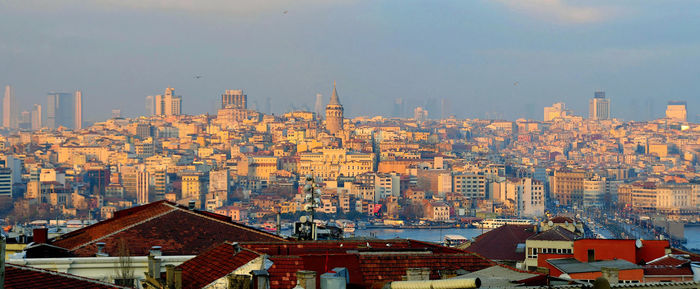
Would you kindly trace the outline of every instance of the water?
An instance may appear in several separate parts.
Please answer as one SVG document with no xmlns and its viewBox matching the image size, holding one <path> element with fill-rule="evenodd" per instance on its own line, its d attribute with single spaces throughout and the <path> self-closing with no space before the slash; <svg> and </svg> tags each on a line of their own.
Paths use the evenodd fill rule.
<svg viewBox="0 0 700 289">
<path fill-rule="evenodd" d="M 686 248 L 693 249 L 696 251 L 700 251 L 700 226 L 686 226 L 685 229 L 684 237 L 686 238 L 687 242 L 685 245 Z"/>
<path fill-rule="evenodd" d="M 445 235 L 460 235 L 469 239 L 477 236 L 482 233 L 482 229 L 466 228 L 451 228 L 449 229 L 372 229 L 356 230 L 355 237 L 373 237 L 381 239 L 389 239 L 398 238 L 411 239 L 421 241 L 438 243 L 443 241 Z"/>
</svg>

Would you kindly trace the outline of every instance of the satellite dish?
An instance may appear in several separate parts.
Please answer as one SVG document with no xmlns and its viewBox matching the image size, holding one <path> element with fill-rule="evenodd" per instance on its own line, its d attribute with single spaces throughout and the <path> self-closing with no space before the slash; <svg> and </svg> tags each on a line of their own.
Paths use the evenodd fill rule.
<svg viewBox="0 0 700 289">
<path fill-rule="evenodd" d="M 549 225 L 550 227 L 554 225 L 553 221 L 550 220 L 548 223 L 548 227 Z"/>
<path fill-rule="evenodd" d="M 300 218 L 300 222 L 305 223 L 307 222 L 307 216 L 301 216 Z"/>
<path fill-rule="evenodd" d="M 642 241 L 641 239 L 637 239 L 635 242 L 635 244 L 638 249 L 641 248 L 642 248 Z"/>
</svg>

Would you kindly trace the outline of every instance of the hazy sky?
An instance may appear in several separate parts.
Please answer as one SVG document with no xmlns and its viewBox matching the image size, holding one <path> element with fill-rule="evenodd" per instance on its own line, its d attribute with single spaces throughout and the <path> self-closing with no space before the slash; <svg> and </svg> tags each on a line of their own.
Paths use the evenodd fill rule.
<svg viewBox="0 0 700 289">
<path fill-rule="evenodd" d="M 562 100 L 578 114 L 587 115 L 587 104 L 595 89 L 604 89 L 612 101 L 612 115 L 625 119 L 643 119 L 662 116 L 667 100 L 688 100 L 690 121 L 700 114 L 700 0 L 627 1 L 591 0 L 465 0 L 445 1 L 261 0 L 257 1 L 221 0 L 0 0 L 0 85 L 12 84 L 23 111 L 35 103 L 46 104 L 46 92 L 82 89 L 86 120 L 105 120 L 113 109 L 120 109 L 127 117 L 144 113 L 144 96 L 159 94 L 170 84 L 183 99 L 183 113 L 213 113 L 220 94 L 226 89 L 243 89 L 252 103 L 264 110 L 267 97 L 271 100 L 273 112 L 286 112 L 293 106 L 313 108 L 316 93 L 322 93 L 327 102 L 335 79 L 347 116 L 390 114 L 395 97 L 405 98 L 411 109 L 431 99 L 449 99 L 449 113 L 462 117 L 542 118 L 542 107 Z"/>
</svg>

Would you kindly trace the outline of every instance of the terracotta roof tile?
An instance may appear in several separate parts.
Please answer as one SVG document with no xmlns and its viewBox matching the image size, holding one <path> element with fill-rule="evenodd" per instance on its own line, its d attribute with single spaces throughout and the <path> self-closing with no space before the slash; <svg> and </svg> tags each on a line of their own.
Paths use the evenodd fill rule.
<svg viewBox="0 0 700 289">
<path fill-rule="evenodd" d="M 496 260 L 500 260 L 521 261 L 525 259 L 525 255 L 524 248 L 522 252 L 516 252 L 517 245 L 521 243 L 524 244 L 526 240 L 536 234 L 534 226 L 528 225 L 504 225 L 478 236 L 474 242 L 465 250 L 477 253 L 489 259 Z"/>
<path fill-rule="evenodd" d="M 228 217 L 208 212 L 193 211 L 166 201 L 161 201 L 117 212 L 115 217 L 64 235 L 54 240 L 52 245 L 70 249 L 75 256 L 93 256 L 97 251 L 96 246 L 98 242 L 105 242 L 105 252 L 113 256 L 118 255 L 119 240 L 126 240 L 131 256 L 147 255 L 149 249 L 153 246 L 161 246 L 164 255 L 196 255 L 217 244 L 227 241 L 235 242 L 244 241 L 284 241 L 281 237 L 240 224 L 231 221 Z"/>
<path fill-rule="evenodd" d="M 244 248 L 237 252 L 233 244 L 227 242 L 214 247 L 200 254 L 195 258 L 188 260 L 177 267 L 183 269 L 183 273 L 182 277 L 184 289 L 195 288 L 201 288 L 234 271 L 238 268 L 261 256 L 261 254 Z"/>
<path fill-rule="evenodd" d="M 86 288 L 91 289 L 127 288 L 91 279 L 68 274 L 12 264 L 6 264 L 6 270 L 4 288 L 10 289 L 17 288 L 26 288 L 41 289 L 45 288 L 58 289 Z"/>
</svg>

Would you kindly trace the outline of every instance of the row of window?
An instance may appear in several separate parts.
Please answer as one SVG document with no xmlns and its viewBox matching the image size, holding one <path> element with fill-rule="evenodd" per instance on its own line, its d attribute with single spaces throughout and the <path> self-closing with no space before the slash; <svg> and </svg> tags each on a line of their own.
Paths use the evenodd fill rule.
<svg viewBox="0 0 700 289">
<path fill-rule="evenodd" d="M 572 249 L 552 248 L 528 248 L 528 258 L 537 258 L 538 253 L 539 254 L 572 254 Z"/>
</svg>

